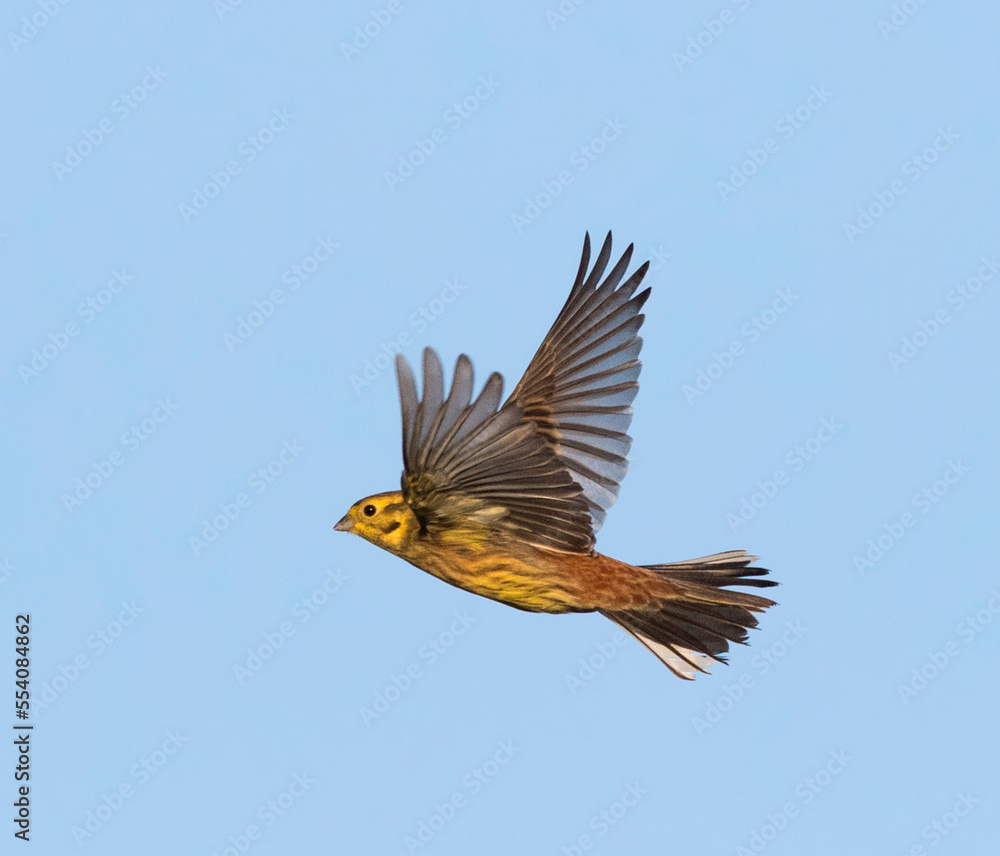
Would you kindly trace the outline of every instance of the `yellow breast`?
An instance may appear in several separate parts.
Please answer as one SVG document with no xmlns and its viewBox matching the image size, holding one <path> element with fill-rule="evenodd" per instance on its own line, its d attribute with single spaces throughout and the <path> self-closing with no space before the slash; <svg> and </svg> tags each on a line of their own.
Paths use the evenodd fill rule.
<svg viewBox="0 0 1000 856">
<path fill-rule="evenodd" d="M 553 566 L 541 551 L 523 547 L 516 553 L 485 542 L 443 544 L 426 541 L 415 545 L 408 555 L 401 555 L 409 562 L 444 581 L 470 592 L 528 611 L 556 613 L 578 611 L 581 606 L 574 582 L 562 569 Z"/>
</svg>

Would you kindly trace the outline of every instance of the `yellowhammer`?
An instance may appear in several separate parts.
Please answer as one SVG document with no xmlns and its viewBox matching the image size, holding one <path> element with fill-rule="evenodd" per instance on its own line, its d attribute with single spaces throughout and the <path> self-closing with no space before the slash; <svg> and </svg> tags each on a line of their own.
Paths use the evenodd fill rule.
<svg viewBox="0 0 1000 856">
<path fill-rule="evenodd" d="M 726 588 L 735 585 L 762 587 L 774 585 L 745 551 L 732 551 L 672 564 L 634 566 L 594 551 L 595 534 L 616 499 L 627 468 L 631 404 L 638 390 L 641 309 L 651 290 L 635 293 L 649 267 L 647 261 L 622 283 L 632 255 L 631 245 L 602 282 L 612 249 L 610 232 L 591 271 L 589 234 L 571 294 L 518 385 L 501 407 L 503 377 L 494 372 L 473 402 L 473 367 L 467 355 L 459 356 L 447 398 L 440 360 L 432 349 L 424 350 L 422 400 L 418 398 L 413 372 L 402 355 L 395 358 L 403 419 L 403 490 L 376 494 L 354 504 L 335 528 L 354 533 L 452 585 L 527 611 L 557 613 L 598 611 L 628 631 L 679 676 L 689 680 L 728 651 L 730 641 L 745 643 L 756 616 L 775 602 L 760 596 Z"/>
</svg>

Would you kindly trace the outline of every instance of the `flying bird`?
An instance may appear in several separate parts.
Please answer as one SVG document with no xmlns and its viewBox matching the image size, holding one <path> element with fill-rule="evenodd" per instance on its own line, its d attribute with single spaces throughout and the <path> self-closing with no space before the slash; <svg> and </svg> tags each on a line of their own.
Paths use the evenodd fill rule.
<svg viewBox="0 0 1000 856">
<path fill-rule="evenodd" d="M 715 661 L 723 662 L 730 642 L 747 643 L 747 629 L 757 626 L 756 614 L 775 604 L 771 599 L 730 588 L 773 586 L 766 569 L 751 566 L 757 559 L 741 549 L 670 564 L 632 565 L 595 551 L 595 536 L 618 495 L 632 441 L 628 433 L 638 387 L 641 311 L 651 289 L 636 293 L 649 267 L 648 260 L 622 282 L 634 251 L 631 244 L 605 277 L 613 240 L 609 233 L 591 269 L 589 233 L 585 238 L 580 265 L 569 297 L 517 386 L 502 405 L 503 377 L 494 371 L 474 400 L 473 365 L 466 354 L 459 355 L 447 397 L 441 361 L 430 347 L 423 351 L 422 397 L 406 358 L 395 356 L 402 413 L 402 490 L 374 494 L 356 502 L 334 528 L 355 534 L 452 585 L 523 610 L 548 613 L 599 612 L 625 629 L 681 678 L 692 679 Z"/>
</svg>

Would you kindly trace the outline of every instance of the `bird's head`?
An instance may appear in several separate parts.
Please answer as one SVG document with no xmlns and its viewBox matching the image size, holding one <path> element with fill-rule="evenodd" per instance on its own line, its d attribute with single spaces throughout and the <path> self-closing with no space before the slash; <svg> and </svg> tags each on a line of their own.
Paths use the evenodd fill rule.
<svg viewBox="0 0 1000 856">
<path fill-rule="evenodd" d="M 339 531 L 351 532 L 384 549 L 398 554 L 411 536 L 419 529 L 419 522 L 399 491 L 371 495 L 356 502 L 334 528 Z"/>
</svg>

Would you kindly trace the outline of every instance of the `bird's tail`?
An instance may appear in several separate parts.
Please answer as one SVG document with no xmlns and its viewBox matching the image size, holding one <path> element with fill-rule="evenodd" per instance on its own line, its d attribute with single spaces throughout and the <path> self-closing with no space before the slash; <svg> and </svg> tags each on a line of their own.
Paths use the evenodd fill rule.
<svg viewBox="0 0 1000 856">
<path fill-rule="evenodd" d="M 654 605 L 640 609 L 600 612 L 626 630 L 650 650 L 679 677 L 690 680 L 699 672 L 705 672 L 712 661 L 727 662 L 723 656 L 729 649 L 729 642 L 747 643 L 747 629 L 756 627 L 758 622 L 754 614 L 774 605 L 774 601 L 754 594 L 730 590 L 729 586 L 771 587 L 777 582 L 758 578 L 768 574 L 767 569 L 748 566 L 758 558 L 743 551 L 730 551 L 683 562 L 643 567 L 656 573 L 677 593 L 662 598 Z"/>
</svg>

